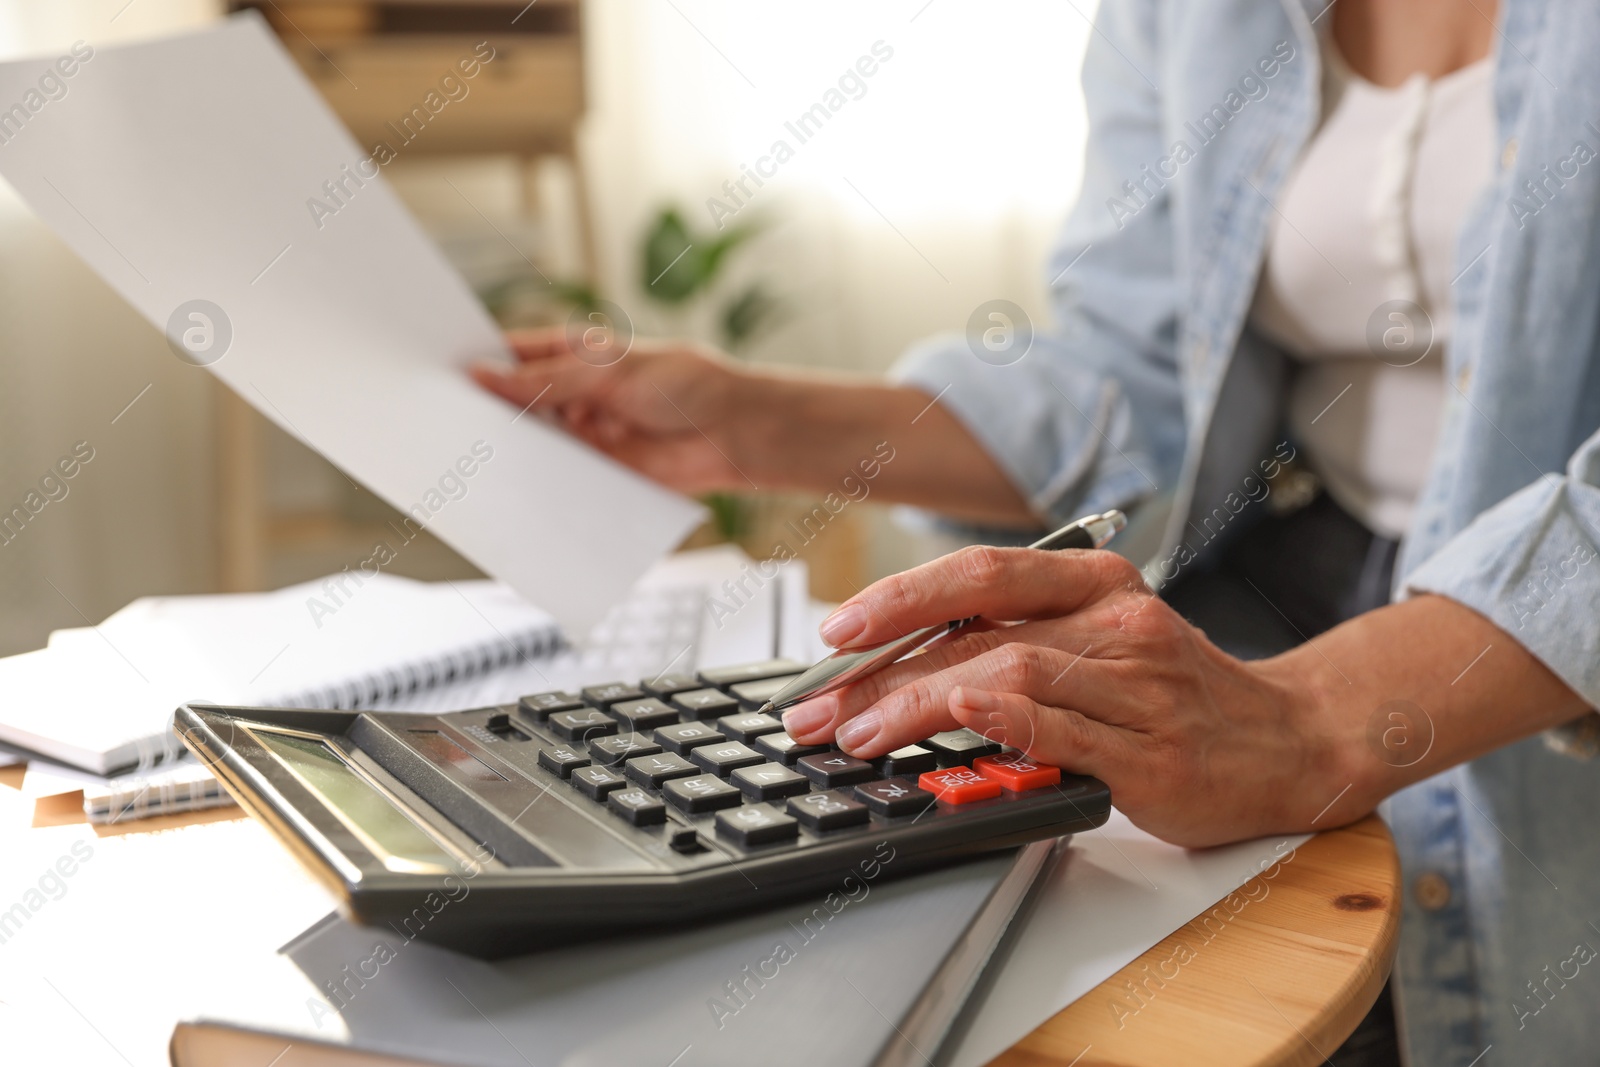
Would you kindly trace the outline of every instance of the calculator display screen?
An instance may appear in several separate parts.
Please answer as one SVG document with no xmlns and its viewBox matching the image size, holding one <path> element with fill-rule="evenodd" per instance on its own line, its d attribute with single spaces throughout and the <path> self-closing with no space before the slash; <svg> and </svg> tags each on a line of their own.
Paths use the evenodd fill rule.
<svg viewBox="0 0 1600 1067">
<path fill-rule="evenodd" d="M 378 791 L 355 772 L 336 750 L 319 740 L 256 729 L 251 733 L 309 789 L 390 870 L 410 872 L 441 872 L 452 868 L 452 859 L 434 841 Z"/>
</svg>

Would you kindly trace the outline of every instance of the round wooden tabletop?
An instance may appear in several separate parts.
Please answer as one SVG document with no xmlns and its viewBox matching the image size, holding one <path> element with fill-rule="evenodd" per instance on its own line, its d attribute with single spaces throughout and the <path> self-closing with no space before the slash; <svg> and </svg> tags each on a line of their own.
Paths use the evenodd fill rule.
<svg viewBox="0 0 1600 1067">
<path fill-rule="evenodd" d="M 1376 999 L 1390 971 L 1397 942 L 1401 892 L 1398 857 L 1387 827 L 1375 815 L 1345 828 L 1322 832 L 1301 846 L 1272 879 L 1251 891 L 1249 904 L 1228 920 L 1225 936 L 1216 936 L 1206 922 L 1209 911 L 1182 927 L 1085 996 L 1058 1013 L 993 1062 L 996 1067 L 1230 1067 L 1290 1067 L 1323 1063 L 1354 1029 Z"/>
</svg>

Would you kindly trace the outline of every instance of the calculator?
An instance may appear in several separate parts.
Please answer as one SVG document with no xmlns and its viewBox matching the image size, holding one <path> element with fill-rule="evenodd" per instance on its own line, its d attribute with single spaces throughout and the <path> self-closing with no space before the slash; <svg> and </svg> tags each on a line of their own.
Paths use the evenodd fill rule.
<svg viewBox="0 0 1600 1067">
<path fill-rule="evenodd" d="M 967 730 L 942 733 L 868 763 L 831 747 L 794 742 L 777 718 L 757 710 L 804 665 L 772 661 L 524 696 L 514 704 L 440 714 L 224 707 L 192 703 L 177 710 L 174 730 L 241 804 L 337 895 L 348 918 L 487 959 L 575 941 L 737 917 L 777 903 L 847 892 L 855 886 L 1098 826 L 1109 816 L 1110 791 L 1095 778 L 1065 774 Z"/>
</svg>

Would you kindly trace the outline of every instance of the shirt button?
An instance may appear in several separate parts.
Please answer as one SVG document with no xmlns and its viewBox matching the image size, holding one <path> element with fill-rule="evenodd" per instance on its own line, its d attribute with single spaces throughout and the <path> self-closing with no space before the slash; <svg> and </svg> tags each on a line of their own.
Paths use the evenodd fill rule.
<svg viewBox="0 0 1600 1067">
<path fill-rule="evenodd" d="M 1436 872 L 1429 871 L 1419 876 L 1413 884 L 1413 894 L 1422 908 L 1427 911 L 1437 911 L 1443 908 L 1451 901 L 1451 890 L 1449 884 L 1443 876 Z"/>
<path fill-rule="evenodd" d="M 1515 162 L 1517 156 L 1519 145 L 1518 140 L 1514 137 L 1508 139 L 1503 149 L 1501 160 L 1502 169 L 1510 169 Z"/>
</svg>

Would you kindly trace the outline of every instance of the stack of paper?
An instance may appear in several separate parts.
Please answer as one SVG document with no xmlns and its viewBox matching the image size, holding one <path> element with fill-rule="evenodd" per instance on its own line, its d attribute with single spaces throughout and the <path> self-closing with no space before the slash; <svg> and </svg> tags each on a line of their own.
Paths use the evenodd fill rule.
<svg viewBox="0 0 1600 1067">
<path fill-rule="evenodd" d="M 169 729 L 174 708 L 188 702 L 339 707 L 365 706 L 401 697 L 520 660 L 547 656 L 561 643 L 555 620 L 495 582 L 424 583 L 378 574 L 357 587 L 344 575 L 264 594 L 143 598 L 97 626 L 56 632 L 45 649 L 0 660 L 0 741 L 102 775 L 121 769 L 150 767 L 180 751 Z M 346 591 L 334 609 L 324 612 L 333 585 L 343 578 Z"/>
<path fill-rule="evenodd" d="M 519 695 L 781 656 L 805 660 L 821 655 L 807 595 L 807 568 L 797 560 L 784 566 L 773 581 L 751 588 L 751 559 L 731 545 L 679 554 L 661 562 L 581 642 L 564 642 L 550 617 L 496 583 L 484 581 L 426 583 L 379 575 L 357 583 L 344 573 L 270 593 L 140 598 L 97 626 L 55 632 L 44 650 L 0 660 L 0 741 L 56 762 L 30 765 L 27 791 L 40 798 L 80 793 L 89 820 L 102 822 L 231 803 L 212 776 L 186 759 L 172 760 L 182 748 L 170 731 L 173 709 L 186 702 L 443 711 L 514 701 Z M 721 599 L 722 587 L 746 577 L 736 611 Z"/>
</svg>

